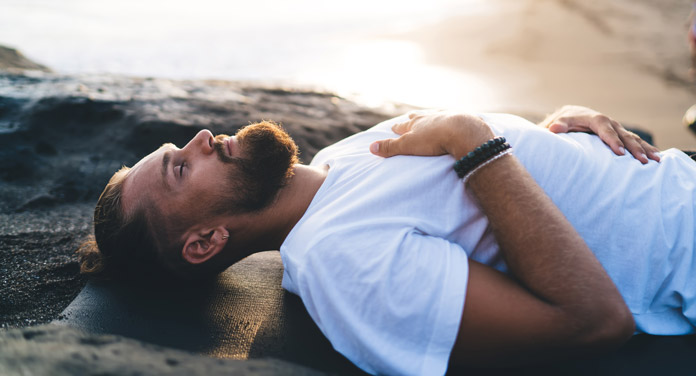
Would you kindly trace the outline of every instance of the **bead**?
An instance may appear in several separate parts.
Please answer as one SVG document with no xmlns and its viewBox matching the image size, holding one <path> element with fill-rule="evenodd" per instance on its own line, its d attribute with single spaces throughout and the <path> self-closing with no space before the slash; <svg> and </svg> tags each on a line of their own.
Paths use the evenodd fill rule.
<svg viewBox="0 0 696 376">
<path fill-rule="evenodd" d="M 496 137 L 484 143 L 468 153 L 454 164 L 454 168 L 460 178 L 461 178 L 497 157 L 511 147 L 506 141 L 505 137 Z"/>
</svg>

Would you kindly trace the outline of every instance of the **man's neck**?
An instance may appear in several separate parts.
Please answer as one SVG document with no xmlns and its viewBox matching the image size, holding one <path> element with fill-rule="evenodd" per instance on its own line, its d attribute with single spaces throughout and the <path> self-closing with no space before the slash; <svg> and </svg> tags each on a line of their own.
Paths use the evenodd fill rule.
<svg viewBox="0 0 696 376">
<path fill-rule="evenodd" d="M 281 189 L 275 202 L 266 210 L 260 213 L 262 239 L 259 249 L 279 249 L 287 236 L 305 213 L 317 192 L 325 180 L 329 167 L 325 165 L 319 167 L 296 164 L 294 168 L 294 174 L 289 180 L 288 184 Z"/>
</svg>

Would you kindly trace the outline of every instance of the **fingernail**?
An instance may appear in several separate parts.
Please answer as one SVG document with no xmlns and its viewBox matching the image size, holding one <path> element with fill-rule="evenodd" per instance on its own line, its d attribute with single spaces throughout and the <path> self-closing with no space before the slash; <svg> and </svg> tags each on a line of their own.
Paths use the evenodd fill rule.
<svg viewBox="0 0 696 376">
<path fill-rule="evenodd" d="M 623 147 L 619 147 L 619 151 L 621 155 L 625 155 L 625 148 Z"/>
<path fill-rule="evenodd" d="M 641 153 L 642 159 L 647 160 L 648 159 L 646 155 L 647 154 Z"/>
<path fill-rule="evenodd" d="M 375 154 L 379 152 L 379 143 L 377 142 L 375 142 L 371 144 L 369 148 L 371 152 Z"/>
<path fill-rule="evenodd" d="M 661 156 L 659 152 L 653 152 L 651 153 L 653 157 L 655 157 L 657 162 L 660 162 L 661 158 Z"/>
</svg>

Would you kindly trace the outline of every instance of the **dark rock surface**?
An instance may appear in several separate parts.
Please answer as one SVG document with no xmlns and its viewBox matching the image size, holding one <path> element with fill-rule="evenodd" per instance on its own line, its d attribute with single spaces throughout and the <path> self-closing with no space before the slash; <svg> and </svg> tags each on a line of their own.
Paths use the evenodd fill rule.
<svg viewBox="0 0 696 376">
<path fill-rule="evenodd" d="M 0 46 L 0 329 L 0 357 L 0 375 L 63 375 L 84 374 L 117 375 L 154 374 L 180 375 L 253 374 L 317 374 L 311 370 L 273 359 L 245 361 L 219 360 L 155 346 L 117 336 L 98 336 L 55 325 L 35 326 L 55 320 L 86 284 L 80 274 L 74 251 L 91 231 L 91 216 L 97 197 L 110 177 L 121 165 L 131 165 L 166 141 L 182 146 L 200 130 L 206 128 L 216 133 L 233 133 L 239 128 L 254 121 L 271 120 L 282 123 L 300 146 L 302 161 L 308 162 L 319 149 L 409 108 L 394 105 L 380 110 L 372 110 L 330 93 L 223 81 L 182 81 L 114 76 L 70 76 L 51 73 L 47 68 L 27 60 L 17 51 Z"/>
<path fill-rule="evenodd" d="M 46 72 L 52 71 L 47 67 L 41 64 L 35 62 L 25 57 L 22 53 L 15 49 L 4 46 L 0 46 L 0 69 L 3 70 L 15 72 L 21 72 L 25 70 L 34 70 Z"/>
<path fill-rule="evenodd" d="M 159 79 L 141 79 L 109 76 L 87 77 L 44 75 L 40 77 L 0 74 L 0 179 L 15 189 L 3 188 L 0 192 L 0 211 L 20 211 L 94 199 L 112 173 L 123 164 L 130 165 L 165 142 L 173 142 L 181 146 L 200 130 L 206 128 L 216 133 L 232 133 L 249 122 L 267 119 L 281 122 L 298 143 L 303 161 L 308 161 L 322 147 L 368 127 L 383 119 L 386 115 L 365 109 L 351 102 L 331 94 L 278 88 L 267 88 L 220 81 L 174 81 Z M 27 191 L 28 185 L 36 189 Z"/>
<path fill-rule="evenodd" d="M 319 375 L 324 374 L 311 369 L 276 359 L 254 359 L 250 360 L 216 359 L 152 345 L 114 335 L 94 335 L 69 328 L 51 325 L 9 330 L 0 336 L 0 374 L 5 376 L 22 375 L 49 375 L 53 376 L 94 375 L 242 375 Z"/>
<path fill-rule="evenodd" d="M 85 282 L 79 275 L 74 251 L 91 230 L 91 216 L 96 199 L 111 175 L 122 165 L 131 165 L 166 141 L 181 146 L 200 130 L 206 128 L 216 133 L 233 133 L 243 125 L 263 119 L 281 122 L 298 143 L 303 161 L 308 162 L 318 150 L 349 135 L 369 127 L 407 108 L 395 106 L 378 111 L 365 108 L 330 93 L 221 81 L 181 81 L 113 76 L 73 76 L 36 72 L 17 74 L 0 71 L 0 327 L 18 327 L 48 322 L 54 319 L 77 294 Z"/>
</svg>

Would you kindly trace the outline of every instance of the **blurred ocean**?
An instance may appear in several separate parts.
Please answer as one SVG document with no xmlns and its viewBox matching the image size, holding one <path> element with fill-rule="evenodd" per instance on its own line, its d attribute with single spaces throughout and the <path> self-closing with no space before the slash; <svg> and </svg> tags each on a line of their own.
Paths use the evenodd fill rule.
<svg viewBox="0 0 696 376">
<path fill-rule="evenodd" d="M 20 49 L 28 57 L 61 73 L 108 73 L 181 79 L 259 80 L 263 82 L 305 86 L 331 90 L 373 105 L 386 101 L 397 101 L 423 106 L 453 106 L 464 102 L 476 107 L 477 100 L 485 103 L 492 94 L 474 77 L 464 72 L 427 64 L 419 47 L 398 35 L 457 15 L 495 11 L 495 2 L 480 0 L 355 0 L 349 1 L 291 0 L 202 0 L 190 1 L 168 0 L 0 0 L 0 44 Z"/>
</svg>

